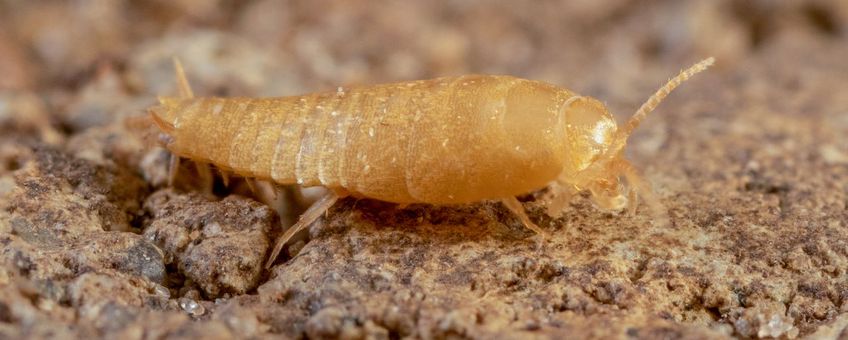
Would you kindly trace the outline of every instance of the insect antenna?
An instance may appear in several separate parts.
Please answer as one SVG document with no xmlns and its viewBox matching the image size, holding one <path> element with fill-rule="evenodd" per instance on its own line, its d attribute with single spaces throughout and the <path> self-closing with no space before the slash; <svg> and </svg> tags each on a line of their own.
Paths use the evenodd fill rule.
<svg viewBox="0 0 848 340">
<path fill-rule="evenodd" d="M 657 107 L 660 102 L 682 83 L 694 75 L 705 70 L 709 67 L 714 64 L 715 58 L 709 57 L 680 72 L 677 76 L 671 79 L 663 86 L 656 91 L 636 112 L 616 133 L 615 139 L 608 151 L 610 155 L 615 155 L 621 151 L 624 147 L 628 138 L 646 117 L 651 112 Z"/>
<path fill-rule="evenodd" d="M 194 98 L 193 92 L 189 84 L 183 67 L 180 61 L 177 57 L 174 57 L 173 60 L 178 87 L 180 98 Z"/>
</svg>

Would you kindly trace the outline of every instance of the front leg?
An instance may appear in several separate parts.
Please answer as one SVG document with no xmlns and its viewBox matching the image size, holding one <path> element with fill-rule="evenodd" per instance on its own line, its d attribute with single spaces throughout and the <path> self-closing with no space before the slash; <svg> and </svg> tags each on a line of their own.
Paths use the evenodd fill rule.
<svg viewBox="0 0 848 340">
<path fill-rule="evenodd" d="M 573 185 L 556 183 L 555 181 L 550 187 L 548 192 L 543 199 L 547 202 L 546 210 L 549 217 L 558 218 L 562 216 L 565 208 L 570 202 L 575 194 L 580 191 Z"/>
</svg>

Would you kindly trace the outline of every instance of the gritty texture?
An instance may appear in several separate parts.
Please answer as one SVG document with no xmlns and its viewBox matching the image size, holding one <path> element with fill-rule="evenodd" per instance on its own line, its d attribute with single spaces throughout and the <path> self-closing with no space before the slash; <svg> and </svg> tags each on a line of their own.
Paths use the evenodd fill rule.
<svg viewBox="0 0 848 340">
<path fill-rule="evenodd" d="M 152 213 L 152 222 L 143 230 L 143 236 L 157 245 L 165 253 L 165 263 L 175 265 L 187 280 L 193 281 L 209 298 L 216 298 L 226 293 L 235 294 L 244 294 L 256 287 L 262 273 L 262 265 L 267 257 L 266 251 L 269 246 L 268 234 L 274 220 L 272 211 L 261 203 L 232 195 L 218 202 L 210 202 L 196 194 L 180 195 L 164 189 L 147 198 L 145 209 Z"/>
<path fill-rule="evenodd" d="M 516 7 L 513 1 L 455 1 L 370 3 L 366 1 L 129 1 L 25 2 L 0 0 L 0 237 L 0 338 L 460 338 L 845 338 L 848 334 L 848 95 L 848 6 L 842 1 L 632 1 L 546 2 Z M 311 197 L 290 189 L 275 197 L 265 184 L 210 177 L 189 162 L 183 162 L 174 188 L 166 187 L 168 158 L 143 112 L 160 96 L 176 94 L 170 57 L 180 56 L 197 95 L 284 96 L 368 84 L 474 73 L 505 74 L 552 83 L 602 100 L 620 122 L 676 71 L 708 56 L 716 56 L 716 67 L 681 86 L 644 122 L 627 145 L 627 155 L 651 183 L 669 215 L 670 225 L 655 225 L 643 204 L 635 215 L 597 210 L 586 195 L 578 195 L 557 219 L 545 215 L 545 190 L 520 197 L 532 220 L 554 235 L 545 241 L 534 238 L 504 206 L 493 201 L 451 206 L 412 205 L 403 207 L 372 200 L 342 199 L 266 271 L 261 267 L 271 242 Z"/>
</svg>

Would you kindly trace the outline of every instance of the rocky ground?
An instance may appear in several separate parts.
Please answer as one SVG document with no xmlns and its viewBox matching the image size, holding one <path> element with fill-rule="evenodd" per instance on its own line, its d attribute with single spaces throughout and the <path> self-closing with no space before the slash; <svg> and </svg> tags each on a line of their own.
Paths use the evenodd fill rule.
<svg viewBox="0 0 848 340">
<path fill-rule="evenodd" d="M 594 1 L 559 4 L 548 2 L 517 7 L 510 1 L 429 2 L 376 4 L 364 1 L 126 1 L 28 2 L 0 0 L 0 316 L 0 338 L 229 338 L 233 337 L 470 338 L 562 337 L 609 338 L 848 337 L 848 95 L 848 6 L 839 1 L 767 2 Z M 418 205 L 401 208 L 374 200 L 342 200 L 267 271 L 262 267 L 272 241 L 308 201 L 289 189 L 285 202 L 268 205 L 268 195 L 253 195 L 240 180 L 225 188 L 219 177 L 210 193 L 191 163 L 185 164 L 174 188 L 166 185 L 168 154 L 156 145 L 156 133 L 143 117 L 157 95 L 175 93 L 171 56 L 181 57 L 197 95 L 290 95 L 351 85 L 471 73 L 501 73 L 548 81 L 603 100 L 622 121 L 658 86 L 683 67 L 711 54 L 719 60 L 714 68 L 686 83 L 645 122 L 629 145 L 628 154 L 653 184 L 671 218 L 671 226 L 655 226 L 646 212 L 631 215 L 598 211 L 585 196 L 576 198 L 559 219 L 546 216 L 540 192 L 522 198 L 533 219 L 556 236 L 540 245 L 499 202 L 445 207 Z"/>
</svg>

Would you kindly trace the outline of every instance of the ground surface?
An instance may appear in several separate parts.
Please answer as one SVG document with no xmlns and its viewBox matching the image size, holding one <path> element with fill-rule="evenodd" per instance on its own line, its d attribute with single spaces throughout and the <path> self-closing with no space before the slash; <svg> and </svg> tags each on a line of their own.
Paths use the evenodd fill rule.
<svg viewBox="0 0 848 340">
<path fill-rule="evenodd" d="M 363 1 L 153 1 L 148 3 L 88 0 L 71 3 L 0 1 L 0 311 L 0 337 L 218 338 L 276 336 L 322 338 L 472 337 L 690 338 L 848 336 L 848 95 L 848 7 L 842 2 L 753 2 L 595 1 L 591 4 L 511 6 L 512 2 L 428 2 L 374 5 Z M 202 95 L 287 95 L 358 84 L 470 73 L 502 73 L 548 81 L 602 99 L 621 120 L 676 71 L 710 54 L 718 59 L 717 67 L 687 83 L 652 115 L 629 144 L 628 154 L 653 183 L 671 217 L 671 226 L 656 227 L 645 212 L 633 216 L 597 211 L 586 197 L 576 198 L 560 219 L 547 218 L 538 194 L 522 198 L 533 219 L 556 236 L 538 245 L 501 204 L 485 203 L 455 207 L 410 206 L 403 209 L 382 202 L 343 200 L 310 229 L 310 239 L 298 242 L 268 272 L 261 267 L 273 239 L 298 210 L 276 211 L 252 198 L 242 181 L 208 194 L 189 163 L 172 189 L 165 186 L 167 158 L 138 116 L 161 94 L 174 93 L 170 58 L 176 54 L 185 62 L 195 92 Z"/>
</svg>

